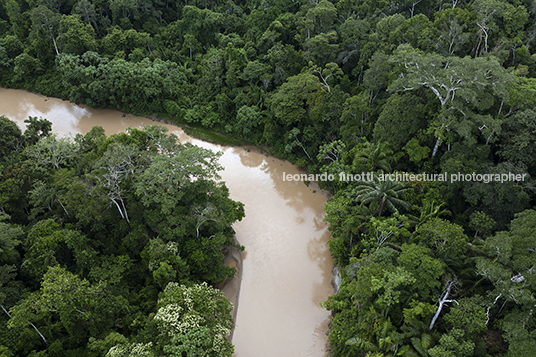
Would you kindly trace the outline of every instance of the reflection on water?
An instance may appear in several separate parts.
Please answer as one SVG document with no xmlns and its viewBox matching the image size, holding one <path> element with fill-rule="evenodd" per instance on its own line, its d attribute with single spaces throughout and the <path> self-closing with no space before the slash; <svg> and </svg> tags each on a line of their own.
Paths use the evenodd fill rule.
<svg viewBox="0 0 536 357">
<path fill-rule="evenodd" d="M 322 235 L 311 239 L 307 246 L 307 252 L 310 260 L 316 262 L 319 266 L 322 278 L 320 282 L 314 282 L 311 297 L 313 303 L 317 304 L 320 302 L 325 300 L 325 287 L 330 285 L 331 277 L 331 270 L 333 266 L 333 261 L 326 244 L 325 243 L 329 238 L 329 231 L 324 231 Z"/>
<path fill-rule="evenodd" d="M 259 153 L 252 149 L 222 147 L 190 138 L 180 129 L 166 125 L 183 142 L 188 141 L 200 146 L 225 152 L 220 161 L 225 168 L 221 175 L 229 188 L 231 197 L 244 203 L 246 210 L 246 218 L 234 225 L 239 242 L 245 246 L 243 271 L 239 306 L 233 342 L 236 348 L 235 357 L 319 357 L 325 354 L 329 313 L 318 305 L 331 294 L 330 275 L 333 262 L 326 243 L 330 235 L 322 221 L 325 198 L 300 182 L 283 181 L 283 173 L 294 174 L 302 173 L 290 163 Z M 88 132 L 94 125 L 103 126 L 107 135 L 124 131 L 128 127 L 154 124 L 152 120 L 126 115 L 116 110 L 93 109 L 63 101 L 39 96 L 23 91 L 0 88 L 0 115 L 6 115 L 24 128 L 23 120 L 30 116 L 43 117 L 53 122 L 53 130 L 62 136 Z"/>
<path fill-rule="evenodd" d="M 234 148 L 234 153 L 238 154 L 240 157 L 241 162 L 244 166 L 251 167 L 257 167 L 261 165 L 265 160 L 265 156 L 261 155 L 256 152 L 247 151 L 246 149 L 242 148 Z"/>
</svg>

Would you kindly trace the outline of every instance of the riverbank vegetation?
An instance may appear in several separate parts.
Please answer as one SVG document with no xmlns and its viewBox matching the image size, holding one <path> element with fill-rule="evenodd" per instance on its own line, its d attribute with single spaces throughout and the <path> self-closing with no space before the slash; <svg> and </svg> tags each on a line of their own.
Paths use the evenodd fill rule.
<svg viewBox="0 0 536 357">
<path fill-rule="evenodd" d="M 182 145 L 162 127 L 154 125 L 106 137 L 102 128 L 95 127 L 85 135 L 78 134 L 74 139 L 56 137 L 51 131 L 51 122 L 30 117 L 27 130 L 22 134 L 16 123 L 0 116 L 2 155 L 0 161 L 0 309 L 0 356 L 168 356 L 199 355 L 218 357 L 231 355 L 235 347 L 226 339 L 234 325 L 231 315 L 232 305 L 214 285 L 232 276 L 235 270 L 223 265 L 224 247 L 234 245 L 232 224 L 244 217 L 243 205 L 230 199 L 226 185 L 215 181 L 221 168 L 218 162 L 219 154 L 188 144 Z"/>
<path fill-rule="evenodd" d="M 191 123 L 269 148 L 272 153 L 314 172 L 332 174 L 335 180 L 322 183 L 336 196 L 325 206 L 332 233 L 329 245 L 337 267 L 337 294 L 324 305 L 335 312 L 329 339 L 334 356 L 396 355 L 415 356 L 526 356 L 536 349 L 536 320 L 534 316 L 536 277 L 534 196 L 536 113 L 536 57 L 533 53 L 536 37 L 535 8 L 531 2 L 520 0 L 456 0 L 374 1 L 362 0 L 278 1 L 261 0 L 164 2 L 122 1 L 3 0 L 0 5 L 0 86 L 22 88 L 96 107 L 109 107 L 139 114 L 155 114 L 167 117 L 176 124 Z M 419 180 L 407 181 L 340 181 L 340 174 L 355 175 L 365 172 L 446 174 L 447 182 Z M 493 181 L 450 181 L 450 173 L 500 175 L 527 175 L 525 180 Z M 113 203 L 119 215 L 123 210 L 118 196 Z"/>
</svg>

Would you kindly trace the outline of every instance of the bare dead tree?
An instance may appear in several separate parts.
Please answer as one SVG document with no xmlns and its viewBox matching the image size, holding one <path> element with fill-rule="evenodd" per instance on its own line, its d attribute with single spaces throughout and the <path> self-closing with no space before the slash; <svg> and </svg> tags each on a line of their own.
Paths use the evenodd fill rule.
<svg viewBox="0 0 536 357">
<path fill-rule="evenodd" d="M 458 282 L 457 278 L 450 278 L 452 279 L 448 279 L 445 285 L 445 289 L 443 293 L 438 302 L 439 306 L 430 324 L 429 329 L 430 330 L 432 330 L 434 325 L 442 310 L 442 309 L 446 303 L 455 302 L 459 304 L 456 300 L 451 299 L 447 299 L 451 293 L 452 288 L 456 286 Z"/>
</svg>

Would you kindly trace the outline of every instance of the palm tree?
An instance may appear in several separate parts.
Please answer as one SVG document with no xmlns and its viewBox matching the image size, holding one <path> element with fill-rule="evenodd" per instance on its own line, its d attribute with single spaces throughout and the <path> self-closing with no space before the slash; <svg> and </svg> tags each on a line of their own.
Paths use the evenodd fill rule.
<svg viewBox="0 0 536 357">
<path fill-rule="evenodd" d="M 391 168 L 390 164 L 393 158 L 393 151 L 388 148 L 388 144 L 384 143 L 379 143 L 375 144 L 367 142 L 363 144 L 362 150 L 356 151 L 353 163 L 353 165 L 357 167 L 364 165 L 369 169 L 373 171 L 380 170 L 387 172 L 391 172 Z"/>
<path fill-rule="evenodd" d="M 354 188 L 352 195 L 362 206 L 374 202 L 378 202 L 379 206 L 377 214 L 381 216 L 385 209 L 393 213 L 399 213 L 399 209 L 409 210 L 411 204 L 405 201 L 400 198 L 404 193 L 408 192 L 412 189 L 405 183 L 397 181 L 392 181 L 388 179 L 384 181 L 380 181 L 376 178 L 372 181 L 364 181 Z"/>
<path fill-rule="evenodd" d="M 430 219 L 438 217 L 442 215 L 452 215 L 450 211 L 442 208 L 446 205 L 444 202 L 439 202 L 439 203 L 434 200 L 429 201 L 424 199 L 422 208 L 419 208 L 420 212 L 419 222 L 417 226 L 421 225 Z"/>
</svg>

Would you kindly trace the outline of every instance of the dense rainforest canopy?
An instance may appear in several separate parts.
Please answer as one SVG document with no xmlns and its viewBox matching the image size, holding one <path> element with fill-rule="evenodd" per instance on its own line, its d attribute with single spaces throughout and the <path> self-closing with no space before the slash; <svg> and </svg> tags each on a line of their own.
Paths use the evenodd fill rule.
<svg viewBox="0 0 536 357">
<path fill-rule="evenodd" d="M 155 1 L 133 0 L 1 0 L 0 5 L 0 86 L 26 89 L 96 107 L 107 107 L 140 114 L 156 114 L 178 124 L 201 126 L 261 146 L 313 172 L 333 174 L 334 180 L 322 184 L 336 195 L 325 207 L 332 234 L 329 244 L 337 266 L 337 294 L 324 304 L 335 312 L 329 337 L 333 356 L 527 356 L 536 351 L 536 320 L 534 316 L 536 285 L 536 221 L 534 176 L 536 172 L 536 53 L 536 7 L 529 0 L 320 0 Z M 229 202 L 224 188 L 195 181 L 180 207 L 165 198 L 145 201 L 161 188 L 153 181 L 155 172 L 190 163 L 188 156 L 154 155 L 140 176 L 114 172 L 112 168 L 127 163 L 113 161 L 135 149 L 146 152 L 147 130 L 105 140 L 97 131 L 73 143 L 52 137 L 40 138 L 44 123 L 35 120 L 22 136 L 7 124 L 2 125 L 23 141 L 2 140 L 2 199 L 3 221 L 10 238 L 2 245 L 3 283 L 9 287 L 2 303 L 14 309 L 6 334 L 36 335 L 27 322 L 38 322 L 60 336 L 57 348 L 75 349 L 98 323 L 72 324 L 94 311 L 123 315 L 103 308 L 70 314 L 77 300 L 54 302 L 54 313 L 29 308 L 50 295 L 48 285 L 71 280 L 88 292 L 121 300 L 135 320 L 109 319 L 114 334 L 86 345 L 96 349 L 122 343 L 123 355 L 145 348 L 169 349 L 184 345 L 181 341 L 150 340 L 148 336 L 166 336 L 153 313 L 164 307 L 168 294 L 186 294 L 184 288 L 169 286 L 156 298 L 167 282 L 184 279 L 192 284 L 218 281 L 231 273 L 210 265 L 209 249 L 196 247 L 198 235 L 215 236 L 205 244 L 222 244 L 231 237 L 227 225 L 240 217 L 240 208 Z M 526 175 L 524 180 L 494 181 L 361 180 L 346 182 L 339 173 L 355 175 L 363 172 L 400 173 Z M 135 273 L 133 259 L 159 262 L 146 267 L 139 291 L 119 277 Z M 183 221 L 193 248 L 168 256 Z M 230 214 L 217 227 L 209 219 L 195 230 L 208 206 Z M 59 148 L 77 145 L 76 157 L 65 155 L 45 159 L 47 146 Z M 7 350 L 36 348 L 40 337 L 14 348 L 8 335 L 0 340 Z M 99 249 L 109 250 L 105 260 L 91 260 Z M 95 269 L 110 275 L 101 286 Z M 13 278 L 15 272 L 25 279 L 22 284 Z M 100 193 L 84 195 L 90 187 Z M 101 140 L 115 142 L 102 148 Z"/>
<path fill-rule="evenodd" d="M 226 339 L 234 325 L 231 315 L 232 305 L 214 285 L 233 275 L 235 270 L 223 265 L 225 246 L 233 246 L 234 232 L 230 225 L 244 216 L 243 205 L 230 199 L 225 184 L 213 180 L 219 178 L 218 154 L 195 146 L 179 144 L 175 136 L 167 134 L 165 128 L 154 125 L 106 137 L 102 128 L 96 127 L 85 135 L 78 134 L 74 139 L 58 138 L 50 132 L 51 123 L 43 119 L 29 118 L 28 128 L 23 134 L 15 123 L 0 116 L 3 155 L 0 161 L 0 309 L 0 356 L 184 356 L 231 356 L 234 347 Z"/>
</svg>

